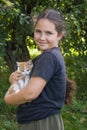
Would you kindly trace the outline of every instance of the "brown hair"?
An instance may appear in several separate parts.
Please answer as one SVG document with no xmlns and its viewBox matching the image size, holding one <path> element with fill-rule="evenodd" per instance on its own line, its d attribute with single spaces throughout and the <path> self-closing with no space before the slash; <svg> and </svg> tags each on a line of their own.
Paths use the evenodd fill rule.
<svg viewBox="0 0 87 130">
<path fill-rule="evenodd" d="M 72 79 L 71 81 L 67 76 L 66 79 L 66 92 L 65 103 L 66 105 L 70 105 L 73 104 L 73 97 L 75 93 L 76 87 L 75 83 Z"/>
<path fill-rule="evenodd" d="M 59 34 L 63 33 L 64 35 L 66 28 L 66 27 L 62 17 L 61 17 L 59 12 L 53 9 L 47 9 L 41 13 L 38 17 L 35 24 L 36 27 L 37 22 L 41 19 L 49 19 L 47 20 L 52 21 L 53 24 L 54 22 L 55 28 L 58 33 Z"/>
</svg>

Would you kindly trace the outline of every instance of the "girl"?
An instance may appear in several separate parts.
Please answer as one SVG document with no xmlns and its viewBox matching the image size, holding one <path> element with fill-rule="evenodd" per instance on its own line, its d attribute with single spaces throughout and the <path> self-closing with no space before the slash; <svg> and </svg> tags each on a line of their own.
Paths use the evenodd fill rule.
<svg viewBox="0 0 87 130">
<path fill-rule="evenodd" d="M 37 19 L 34 30 L 34 39 L 36 44 L 39 48 L 41 51 L 41 55 L 40 55 L 34 60 L 33 67 L 30 80 L 27 86 L 16 93 L 13 93 L 9 94 L 10 89 L 8 89 L 7 93 L 6 93 L 4 98 L 5 102 L 12 105 L 16 105 L 18 106 L 17 111 L 17 118 L 19 129 L 20 130 L 64 130 L 64 127 L 61 115 L 61 109 L 63 108 L 65 100 L 66 94 L 66 69 L 63 56 L 62 57 L 61 51 L 59 46 L 59 42 L 62 38 L 64 35 L 65 30 L 65 26 L 59 13 L 56 11 L 52 9 L 48 9 L 43 12 L 42 13 Z M 9 79 L 11 84 L 12 83 L 16 82 L 21 78 L 21 74 L 18 72 L 13 72 Z"/>
</svg>

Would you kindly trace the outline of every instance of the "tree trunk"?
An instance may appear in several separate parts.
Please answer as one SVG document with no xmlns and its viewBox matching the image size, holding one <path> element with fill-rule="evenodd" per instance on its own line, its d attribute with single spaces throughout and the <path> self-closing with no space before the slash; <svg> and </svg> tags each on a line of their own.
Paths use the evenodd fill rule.
<svg viewBox="0 0 87 130">
<path fill-rule="evenodd" d="M 11 71 L 12 72 L 16 70 L 17 69 L 16 62 L 19 61 L 26 61 L 30 59 L 30 55 L 28 50 L 27 47 L 24 42 L 20 43 L 22 44 L 18 46 L 18 48 L 16 48 L 17 44 L 18 43 L 12 42 L 7 42 L 7 46 L 5 48 L 5 54 L 4 58 L 8 66 Z M 20 49 L 22 51 L 19 52 Z M 14 53 L 16 50 L 16 54 Z M 19 48 L 19 50 L 17 49 Z"/>
</svg>

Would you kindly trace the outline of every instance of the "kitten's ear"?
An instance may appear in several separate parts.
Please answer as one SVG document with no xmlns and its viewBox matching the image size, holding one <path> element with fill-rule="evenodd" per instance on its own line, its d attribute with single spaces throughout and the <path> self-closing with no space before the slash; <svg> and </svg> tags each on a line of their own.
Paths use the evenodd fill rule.
<svg viewBox="0 0 87 130">
<path fill-rule="evenodd" d="M 19 65 L 19 62 L 16 62 L 18 68 Z"/>
<path fill-rule="evenodd" d="M 32 60 L 31 59 L 27 62 L 32 63 Z"/>
</svg>

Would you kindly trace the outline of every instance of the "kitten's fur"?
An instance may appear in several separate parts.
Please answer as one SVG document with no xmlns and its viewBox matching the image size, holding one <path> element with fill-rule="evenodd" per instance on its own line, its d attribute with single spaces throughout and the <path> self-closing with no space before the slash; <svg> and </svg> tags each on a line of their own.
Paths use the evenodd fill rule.
<svg viewBox="0 0 87 130">
<path fill-rule="evenodd" d="M 28 84 L 30 76 L 29 78 L 29 75 L 33 66 L 33 64 L 32 60 L 28 60 L 30 61 L 21 62 L 17 62 L 17 70 L 22 73 L 22 74 L 24 78 L 25 79 L 22 79 L 18 80 L 18 82 L 11 85 L 10 87 L 11 89 L 10 88 L 10 93 L 14 91 L 16 92 L 25 87 L 26 87 L 27 83 Z"/>
</svg>

